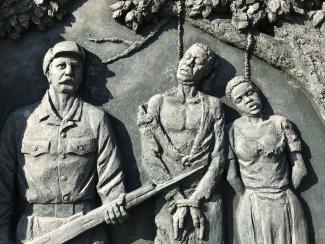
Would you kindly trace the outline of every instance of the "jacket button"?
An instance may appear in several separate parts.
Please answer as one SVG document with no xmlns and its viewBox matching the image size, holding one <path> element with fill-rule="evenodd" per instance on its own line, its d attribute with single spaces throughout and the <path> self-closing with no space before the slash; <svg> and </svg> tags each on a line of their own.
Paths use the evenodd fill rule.
<svg viewBox="0 0 325 244">
<path fill-rule="evenodd" d="M 37 151 L 38 150 L 38 146 L 36 145 L 34 145 L 33 148 L 34 151 Z"/>
<path fill-rule="evenodd" d="M 66 133 L 64 132 L 62 132 L 61 135 L 62 138 L 66 138 Z"/>
<path fill-rule="evenodd" d="M 65 176 L 61 176 L 61 181 L 66 181 L 67 179 L 67 177 Z"/>
<path fill-rule="evenodd" d="M 65 201 L 69 201 L 70 200 L 70 196 L 71 195 L 67 194 L 63 196 L 63 200 Z"/>
</svg>

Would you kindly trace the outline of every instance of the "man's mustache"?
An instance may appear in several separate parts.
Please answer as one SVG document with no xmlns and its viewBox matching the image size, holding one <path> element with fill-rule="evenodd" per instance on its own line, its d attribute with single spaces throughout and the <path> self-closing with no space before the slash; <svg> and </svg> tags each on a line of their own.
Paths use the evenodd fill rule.
<svg viewBox="0 0 325 244">
<path fill-rule="evenodd" d="M 75 78 L 71 77 L 67 77 L 63 78 L 57 83 L 62 84 L 70 84 L 74 82 Z"/>
</svg>

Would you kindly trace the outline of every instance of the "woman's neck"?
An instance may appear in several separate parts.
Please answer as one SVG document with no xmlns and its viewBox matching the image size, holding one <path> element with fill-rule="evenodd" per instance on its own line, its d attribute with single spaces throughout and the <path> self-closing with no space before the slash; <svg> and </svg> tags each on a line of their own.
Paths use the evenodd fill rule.
<svg viewBox="0 0 325 244">
<path fill-rule="evenodd" d="M 244 115 L 246 118 L 247 122 L 254 124 L 256 124 L 260 123 L 264 121 L 263 115 L 261 113 L 259 114 L 252 116 L 254 115 Z"/>
</svg>

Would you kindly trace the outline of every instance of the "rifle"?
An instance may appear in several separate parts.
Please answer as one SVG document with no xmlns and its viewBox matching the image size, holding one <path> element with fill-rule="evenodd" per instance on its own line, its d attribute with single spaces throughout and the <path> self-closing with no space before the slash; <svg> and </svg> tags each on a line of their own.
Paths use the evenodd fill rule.
<svg viewBox="0 0 325 244">
<path fill-rule="evenodd" d="M 104 214 L 107 209 L 107 207 L 110 203 L 101 206 L 91 211 L 84 215 L 78 216 L 74 219 L 69 222 L 62 225 L 56 229 L 32 240 L 24 243 L 28 244 L 61 244 L 70 240 L 84 232 L 104 222 Z M 125 208 L 128 210 L 159 194 L 161 192 L 174 185 L 184 179 L 194 174 L 204 168 L 204 165 L 202 165 L 192 170 L 177 176 L 160 184 L 156 185 L 153 183 L 139 188 L 125 195 Z"/>
</svg>

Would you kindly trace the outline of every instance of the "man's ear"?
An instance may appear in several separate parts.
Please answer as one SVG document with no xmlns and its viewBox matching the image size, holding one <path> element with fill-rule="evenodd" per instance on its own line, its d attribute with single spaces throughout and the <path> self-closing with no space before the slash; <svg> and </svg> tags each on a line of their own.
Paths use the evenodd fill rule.
<svg viewBox="0 0 325 244">
<path fill-rule="evenodd" d="M 49 69 L 48 69 L 45 74 L 46 77 L 49 84 L 51 84 L 51 82 L 49 78 Z"/>
<path fill-rule="evenodd" d="M 46 72 L 45 75 L 49 83 L 51 83 L 49 79 L 49 73 L 51 68 L 52 62 L 51 62 L 48 67 Z"/>
</svg>

